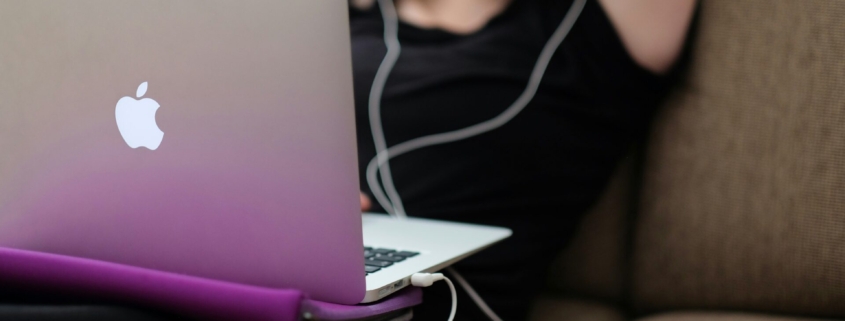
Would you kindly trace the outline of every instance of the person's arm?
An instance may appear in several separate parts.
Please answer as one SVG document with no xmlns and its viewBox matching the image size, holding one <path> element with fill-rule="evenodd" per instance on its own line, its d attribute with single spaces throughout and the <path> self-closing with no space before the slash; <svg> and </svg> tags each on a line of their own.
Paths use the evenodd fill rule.
<svg viewBox="0 0 845 321">
<path fill-rule="evenodd" d="M 375 0 L 350 0 L 350 5 L 358 9 L 363 10 L 364 10 L 371 7 L 375 2 Z"/>
<path fill-rule="evenodd" d="M 362 213 L 370 210 L 372 206 L 368 196 L 363 193 L 360 193 L 360 197 L 361 209 Z"/>
<path fill-rule="evenodd" d="M 667 72 L 677 59 L 681 51 L 697 0 L 598 0 L 606 12 L 632 58 L 641 66 L 653 72 L 660 74 Z"/>
</svg>

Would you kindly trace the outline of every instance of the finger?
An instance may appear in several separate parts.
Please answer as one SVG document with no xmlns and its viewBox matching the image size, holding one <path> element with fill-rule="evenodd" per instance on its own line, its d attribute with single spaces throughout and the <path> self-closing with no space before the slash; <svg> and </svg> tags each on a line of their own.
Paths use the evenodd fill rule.
<svg viewBox="0 0 845 321">
<path fill-rule="evenodd" d="M 371 202 L 369 198 L 365 194 L 361 193 L 360 194 L 361 211 L 368 211 L 371 207 Z"/>
</svg>

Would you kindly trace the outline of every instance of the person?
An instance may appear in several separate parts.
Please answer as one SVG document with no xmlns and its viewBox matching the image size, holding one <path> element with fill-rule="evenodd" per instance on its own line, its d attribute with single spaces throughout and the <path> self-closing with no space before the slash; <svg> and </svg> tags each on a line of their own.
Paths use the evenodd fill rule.
<svg viewBox="0 0 845 321">
<path fill-rule="evenodd" d="M 620 159 L 624 157 L 633 141 L 643 136 L 656 107 L 667 92 L 682 53 L 696 5 L 695 0 L 588 0 L 574 26 L 551 60 L 537 93 L 524 110 L 503 127 L 460 141 L 418 149 L 390 160 L 393 180 L 409 216 L 511 227 L 514 236 L 459 263 L 455 267 L 503 320 L 526 320 L 530 303 L 539 290 L 552 259 L 566 243 L 585 211 L 596 201 Z M 539 53 L 574 1 L 568 0 L 394 0 L 400 22 L 398 33 L 402 51 L 385 85 L 381 102 L 381 115 L 387 147 L 422 136 L 463 128 L 493 118 L 507 108 L 523 91 Z M 380 212 L 386 210 L 374 202 L 364 174 L 376 151 L 369 123 L 368 99 L 375 74 L 385 55 L 384 22 L 376 0 L 351 0 L 350 16 L 361 187 L 362 210 Z M 415 320 L 445 320 L 449 312 L 449 292 L 442 284 L 426 290 L 424 305 L 415 309 Z M 483 320 L 487 319 L 459 287 L 458 320 Z"/>
</svg>

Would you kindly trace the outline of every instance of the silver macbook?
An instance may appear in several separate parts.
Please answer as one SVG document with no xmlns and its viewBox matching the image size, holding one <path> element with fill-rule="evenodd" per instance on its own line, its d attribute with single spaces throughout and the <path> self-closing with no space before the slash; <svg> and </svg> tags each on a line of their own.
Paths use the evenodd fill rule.
<svg viewBox="0 0 845 321">
<path fill-rule="evenodd" d="M 347 2 L 343 0 L 189 1 L 120 1 L 114 0 L 0 1 L 0 226 L 0 246 L 77 256 L 268 287 L 301 289 L 315 299 L 346 304 L 376 301 L 409 284 L 408 277 L 416 272 L 437 270 L 511 235 L 508 229 L 416 219 L 398 220 L 379 214 L 360 214 Z"/>
</svg>

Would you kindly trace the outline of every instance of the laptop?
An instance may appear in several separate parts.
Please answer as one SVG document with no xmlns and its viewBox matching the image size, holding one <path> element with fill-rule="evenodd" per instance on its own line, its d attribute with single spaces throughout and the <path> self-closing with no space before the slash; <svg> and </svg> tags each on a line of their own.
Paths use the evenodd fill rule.
<svg viewBox="0 0 845 321">
<path fill-rule="evenodd" d="M 0 185 L 0 246 L 83 257 L 266 287 L 300 289 L 315 299 L 344 304 L 374 302 L 408 285 L 412 273 L 436 271 L 511 235 L 508 229 L 421 219 L 397 220 L 381 214 L 360 214 L 348 9 L 345 0 L 153 1 L 78 0 L 70 1 L 0 1 Z"/>
</svg>

